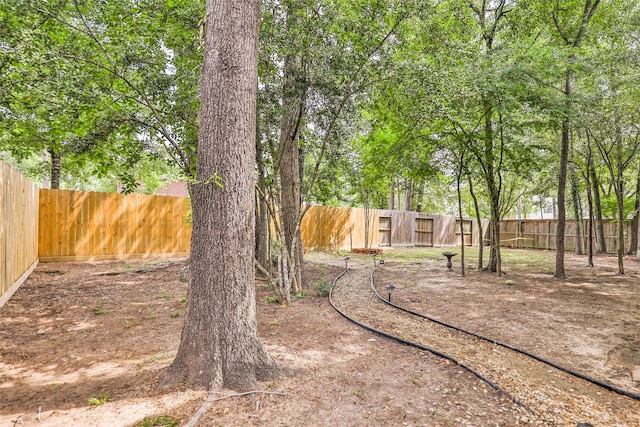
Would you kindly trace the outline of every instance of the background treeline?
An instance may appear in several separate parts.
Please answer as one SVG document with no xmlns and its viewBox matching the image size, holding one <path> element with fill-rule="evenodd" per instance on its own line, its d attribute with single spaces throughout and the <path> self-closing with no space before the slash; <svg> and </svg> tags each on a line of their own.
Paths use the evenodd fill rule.
<svg viewBox="0 0 640 427">
<path fill-rule="evenodd" d="M 600 223 L 602 218 L 633 222 L 631 252 L 637 248 L 640 164 L 637 154 L 640 129 L 639 51 L 640 3 L 635 0 L 471 0 L 412 1 L 406 0 L 264 0 L 261 5 L 258 94 L 256 254 L 260 267 L 274 275 L 268 253 L 278 253 L 278 277 L 284 294 L 302 287 L 300 221 L 310 204 L 410 210 L 491 219 L 491 250 L 485 268 L 500 272 L 500 219 L 506 216 L 535 217 L 550 199 L 557 203 L 558 228 L 564 230 L 564 218 L 593 219 L 593 225 L 577 232 L 594 235 L 585 251 L 603 252 Z M 51 0 L 47 1 L 7 0 L 0 11 L 0 157 L 37 181 L 62 188 L 153 192 L 167 182 L 194 177 L 200 106 L 199 94 L 205 25 L 204 2 L 187 0 Z M 556 276 L 563 276 L 563 242 L 557 242 Z M 619 271 L 623 271 L 623 247 L 619 251 Z"/>
</svg>

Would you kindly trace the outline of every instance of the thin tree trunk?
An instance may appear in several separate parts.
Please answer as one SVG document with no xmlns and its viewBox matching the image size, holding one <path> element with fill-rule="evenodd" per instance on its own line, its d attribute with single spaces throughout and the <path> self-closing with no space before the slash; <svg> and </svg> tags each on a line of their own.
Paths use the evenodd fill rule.
<svg viewBox="0 0 640 427">
<path fill-rule="evenodd" d="M 194 387 L 248 390 L 256 388 L 258 381 L 271 379 L 286 372 L 267 352 L 257 334 L 255 294 L 254 244 L 248 244 L 254 238 L 256 103 L 259 4 L 258 0 L 207 0 L 206 38 L 202 79 L 200 123 L 197 164 L 197 183 L 192 185 L 193 227 L 190 267 L 190 280 L 187 292 L 187 307 L 181 340 L 177 355 L 169 369 L 163 385 L 185 384 Z"/>
<path fill-rule="evenodd" d="M 417 198 L 416 211 L 418 212 L 422 212 L 423 207 L 424 195 L 424 183 L 421 183 L 418 188 Z"/>
<path fill-rule="evenodd" d="M 458 203 L 458 213 L 460 224 L 461 243 L 460 246 L 461 255 L 460 259 L 461 263 L 461 273 L 462 277 L 465 277 L 465 243 L 464 224 L 462 210 L 461 180 L 461 176 L 463 172 L 464 159 L 464 155 L 461 155 L 459 161 L 459 168 L 456 175 L 456 183 Z"/>
<path fill-rule="evenodd" d="M 618 265 L 618 274 L 624 275 L 624 269 L 623 260 L 625 249 L 624 228 L 625 224 L 624 211 L 624 168 L 622 158 L 622 139 L 619 135 L 616 142 L 617 146 L 616 155 L 616 167 L 617 173 L 614 180 L 615 191 L 616 193 L 618 225 L 617 223 L 618 241 L 617 255 Z"/>
<path fill-rule="evenodd" d="M 588 203 L 588 210 L 589 214 L 588 225 L 588 238 L 587 242 L 588 260 L 588 267 L 594 267 L 593 258 L 593 221 L 594 211 L 592 193 L 592 188 L 589 171 L 592 166 L 593 158 L 590 146 L 588 146 L 588 152 L 586 172 L 584 175 L 586 183 L 586 188 Z"/>
<path fill-rule="evenodd" d="M 269 257 L 269 242 L 270 238 L 269 227 L 269 217 L 267 203 L 265 199 L 266 195 L 266 185 L 265 170 L 263 160 L 263 153 L 261 144 L 256 143 L 257 184 L 258 190 L 256 200 L 256 240 L 255 244 L 256 248 L 256 258 L 259 264 L 271 275 L 272 267 Z"/>
<path fill-rule="evenodd" d="M 638 174 L 636 178 L 636 196 L 634 209 L 635 209 L 633 218 L 631 223 L 630 232 L 631 233 L 630 240 L 630 245 L 627 254 L 632 255 L 637 253 L 638 243 L 638 237 L 640 220 L 640 167 L 638 170 Z"/>
<path fill-rule="evenodd" d="M 564 264 L 566 211 L 565 198 L 569 144 L 569 134 L 571 126 L 570 112 L 574 70 L 575 54 L 571 53 L 569 56 L 566 72 L 564 93 L 565 99 L 565 110 L 562 125 L 562 129 L 558 186 L 558 220 L 556 233 L 556 265 L 554 277 L 558 278 L 562 278 L 566 277 Z M 585 6 L 583 10 L 575 36 L 574 35 L 568 36 L 561 24 L 558 18 L 558 12 L 560 8 L 560 2 L 557 2 L 556 10 L 553 13 L 553 20 L 556 28 L 559 34 L 566 44 L 568 46 L 575 49 L 579 48 L 586 34 L 589 23 L 601 0 L 585 0 Z"/>
<path fill-rule="evenodd" d="M 473 183 L 470 174 L 467 174 L 469 186 L 469 190 L 474 204 L 474 208 L 476 215 L 476 220 L 478 225 L 479 241 L 478 263 L 477 268 L 479 270 L 483 268 L 483 264 L 484 234 L 483 226 L 477 198 L 473 189 Z"/>
<path fill-rule="evenodd" d="M 302 47 L 295 43 L 292 47 L 292 52 L 285 57 L 284 70 L 283 96 L 282 100 L 283 110 L 279 142 L 279 163 L 281 191 L 280 196 L 280 209 L 281 221 L 285 239 L 282 243 L 283 251 L 289 254 L 293 275 L 293 290 L 298 293 L 302 287 L 302 265 L 298 250 L 301 251 L 300 238 L 297 232 L 301 219 L 301 185 L 299 139 L 299 132 L 306 104 L 306 83 L 304 83 L 304 71 Z M 291 31 L 301 26 L 302 12 L 299 3 L 293 2 L 288 5 L 287 12 L 287 28 Z M 290 252 L 296 246 L 296 251 Z"/>
<path fill-rule="evenodd" d="M 50 184 L 50 189 L 59 189 L 60 187 L 61 158 L 62 154 L 60 150 L 55 150 L 53 147 L 49 152 L 51 159 Z"/>
<path fill-rule="evenodd" d="M 567 115 L 562 123 L 561 149 L 560 152 L 560 165 L 558 179 L 557 204 L 558 206 L 558 218 L 556 232 L 556 249 L 555 272 L 554 277 L 559 278 L 566 278 L 564 262 L 565 242 L 566 209 L 565 198 L 568 160 L 570 120 L 567 111 Z M 573 72 L 570 68 L 566 74 L 564 95 L 567 97 L 565 108 L 569 108 L 569 99 L 572 89 L 572 78 Z"/>
<path fill-rule="evenodd" d="M 493 120 L 492 121 L 493 108 L 490 102 L 486 98 L 483 102 L 485 118 L 484 129 L 484 157 L 485 177 L 489 194 L 490 209 L 492 228 L 492 238 L 490 256 L 488 270 L 492 272 L 496 272 L 498 276 L 502 276 L 501 266 L 500 245 L 500 226 L 499 222 L 500 216 L 500 211 L 499 207 L 500 199 L 500 188 L 496 180 L 496 174 L 494 149 L 493 145 L 494 141 Z"/>
<path fill-rule="evenodd" d="M 624 275 L 624 269 L 623 260 L 625 248 L 624 229 L 625 222 L 624 219 L 624 213 L 623 172 L 619 164 L 616 186 L 617 213 L 618 225 L 617 223 L 618 245 L 617 251 L 618 269 L 618 274 Z"/>
<path fill-rule="evenodd" d="M 394 188 L 393 185 L 390 189 L 389 198 L 389 208 L 390 210 L 394 210 L 395 208 L 395 195 Z"/>
<path fill-rule="evenodd" d="M 413 182 L 410 178 L 405 181 L 406 185 L 405 194 L 405 209 L 406 211 L 410 211 L 412 210 L 413 192 Z"/>
<path fill-rule="evenodd" d="M 581 203 L 579 193 L 577 178 L 574 167 L 571 167 L 569 171 L 570 179 L 572 202 L 574 212 L 575 224 L 575 251 L 576 255 L 583 255 L 583 231 L 582 220 Z"/>
<path fill-rule="evenodd" d="M 595 219 L 595 228 L 594 226 L 595 234 L 596 248 L 595 253 L 607 253 L 606 243 L 604 230 L 602 209 L 600 193 L 600 184 L 596 172 L 594 163 L 592 160 L 589 170 L 589 174 L 591 178 L 591 184 L 593 191 L 593 196 Z"/>
</svg>

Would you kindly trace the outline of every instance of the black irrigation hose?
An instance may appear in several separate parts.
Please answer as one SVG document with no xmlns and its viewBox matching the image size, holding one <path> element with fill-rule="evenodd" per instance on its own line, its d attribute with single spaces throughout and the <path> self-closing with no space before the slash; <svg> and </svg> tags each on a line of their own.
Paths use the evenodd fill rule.
<svg viewBox="0 0 640 427">
<path fill-rule="evenodd" d="M 617 387 L 564 367 L 558 364 L 526 351 L 515 347 L 480 335 L 463 329 L 439 320 L 394 304 L 384 299 L 376 290 L 374 285 L 373 274 L 372 270 L 370 283 L 373 291 L 378 298 L 386 304 L 405 312 L 428 320 L 441 325 L 491 343 L 508 349 L 534 359 L 568 374 L 586 381 L 610 391 L 629 397 L 636 400 L 640 400 L 640 395 Z"/>
<path fill-rule="evenodd" d="M 369 331 L 397 342 L 423 350 L 450 361 L 471 373 L 479 379 L 484 382 L 516 404 L 522 407 L 531 413 L 536 413 L 528 407 L 499 386 L 470 367 L 450 356 L 437 350 L 430 348 L 414 342 L 402 339 L 361 323 L 350 317 L 335 305 L 332 298 L 332 292 L 338 280 L 350 270 L 347 267 L 342 273 L 335 278 L 330 289 L 328 298 L 331 306 L 341 315 L 351 322 Z M 374 288 L 374 292 L 378 295 Z"/>
</svg>

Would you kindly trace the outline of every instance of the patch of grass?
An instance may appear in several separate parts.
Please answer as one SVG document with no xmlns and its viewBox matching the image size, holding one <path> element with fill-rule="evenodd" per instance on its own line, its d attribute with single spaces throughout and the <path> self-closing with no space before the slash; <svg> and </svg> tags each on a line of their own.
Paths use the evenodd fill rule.
<svg viewBox="0 0 640 427">
<path fill-rule="evenodd" d="M 272 326 L 278 326 L 280 325 L 278 320 L 273 320 L 271 323 Z"/>
<path fill-rule="evenodd" d="M 295 293 L 294 297 L 301 299 L 306 298 L 308 296 L 306 291 L 302 291 Z"/>
<path fill-rule="evenodd" d="M 176 311 L 170 314 L 171 319 L 172 318 L 178 318 L 180 316 L 180 312 L 178 311 Z"/>
<path fill-rule="evenodd" d="M 265 302 L 270 303 L 279 303 L 280 301 L 279 297 L 277 296 L 271 295 L 265 297 Z"/>
<path fill-rule="evenodd" d="M 534 250 L 529 250 L 525 251 L 519 250 L 511 250 L 502 248 L 501 253 L 504 261 L 514 270 L 551 270 L 555 268 L 555 252 L 551 252 Z"/>
<path fill-rule="evenodd" d="M 161 360 L 168 359 L 174 357 L 170 354 L 162 353 L 157 353 L 159 354 L 154 354 L 148 359 L 152 362 L 158 361 Z"/>
<path fill-rule="evenodd" d="M 186 297 L 181 297 L 180 300 L 180 302 L 184 304 L 184 302 L 185 304 L 187 300 Z"/>
<path fill-rule="evenodd" d="M 359 389 L 355 389 L 354 391 L 354 395 L 359 398 L 361 399 L 365 396 L 364 395 L 363 391 Z"/>
<path fill-rule="evenodd" d="M 101 306 L 97 306 L 92 309 L 94 315 L 101 315 L 106 313 L 107 311 L 106 309 Z"/>
<path fill-rule="evenodd" d="M 122 320 L 124 328 L 127 329 L 131 328 L 133 326 L 133 322 L 129 319 L 126 318 Z"/>
<path fill-rule="evenodd" d="M 554 269 L 555 265 L 555 252 L 539 250 L 527 250 L 506 248 L 502 247 L 501 252 L 504 269 L 515 270 L 538 270 L 549 271 Z M 453 260 L 454 266 L 459 264 L 460 254 L 460 246 L 452 246 L 448 247 L 426 248 L 397 248 L 393 251 L 385 252 L 385 261 L 395 261 L 418 262 L 425 260 L 429 260 L 446 262 L 441 252 L 450 251 L 459 253 Z M 465 263 L 470 266 L 475 266 L 478 262 L 478 247 L 465 247 Z M 483 249 L 484 266 L 488 261 L 490 252 L 490 248 L 485 246 Z"/>
<path fill-rule="evenodd" d="M 110 401 L 111 399 L 110 394 L 108 391 L 104 391 L 95 396 L 91 396 L 88 400 L 89 405 L 93 405 L 97 406 L 102 405 Z"/>
<path fill-rule="evenodd" d="M 176 419 L 166 415 L 161 416 L 151 417 L 146 417 L 141 421 L 136 424 L 135 423 L 135 427 L 172 427 L 176 426 L 180 423 L 181 419 Z"/>
</svg>

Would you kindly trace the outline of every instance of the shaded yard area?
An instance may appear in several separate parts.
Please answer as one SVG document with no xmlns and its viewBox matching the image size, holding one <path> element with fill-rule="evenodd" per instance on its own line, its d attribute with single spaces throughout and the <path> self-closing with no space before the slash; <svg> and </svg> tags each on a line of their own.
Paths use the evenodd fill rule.
<svg viewBox="0 0 640 427">
<path fill-rule="evenodd" d="M 182 389 L 157 390 L 156 386 L 177 351 L 185 308 L 186 284 L 178 280 L 184 260 L 141 260 L 110 262 L 41 264 L 0 312 L 0 425 L 12 425 L 16 419 L 27 425 L 62 426 L 129 426 L 164 415 L 184 425 L 204 400 L 207 392 Z M 287 307 L 271 302 L 275 293 L 260 279 L 257 283 L 259 333 L 271 352 L 279 359 L 302 372 L 299 376 L 262 384 L 260 389 L 283 393 L 230 397 L 215 401 L 198 425 L 358 425 L 503 426 L 528 425 L 528 415 L 466 372 L 434 356 L 374 336 L 344 321 L 314 289 Z M 640 394 L 640 378 L 632 377 L 640 365 L 640 282 L 638 261 L 626 259 L 628 276 L 615 276 L 615 258 L 596 258 L 597 269 L 587 269 L 584 258 L 567 255 L 568 281 L 553 280 L 544 257 L 553 257 L 551 252 L 509 251 L 506 264 L 506 279 L 471 270 L 469 278 L 460 278 L 457 261 L 452 272 L 445 272 L 445 259 L 437 249 L 385 250 L 385 264 L 375 275 L 398 286 L 393 298 L 449 322 L 522 347 Z M 341 271 L 345 261 L 339 256 L 309 251 L 306 273 L 309 283 L 326 285 Z M 369 255 L 350 255 L 353 263 L 373 266 Z M 515 284 L 504 285 L 507 278 Z"/>
</svg>

